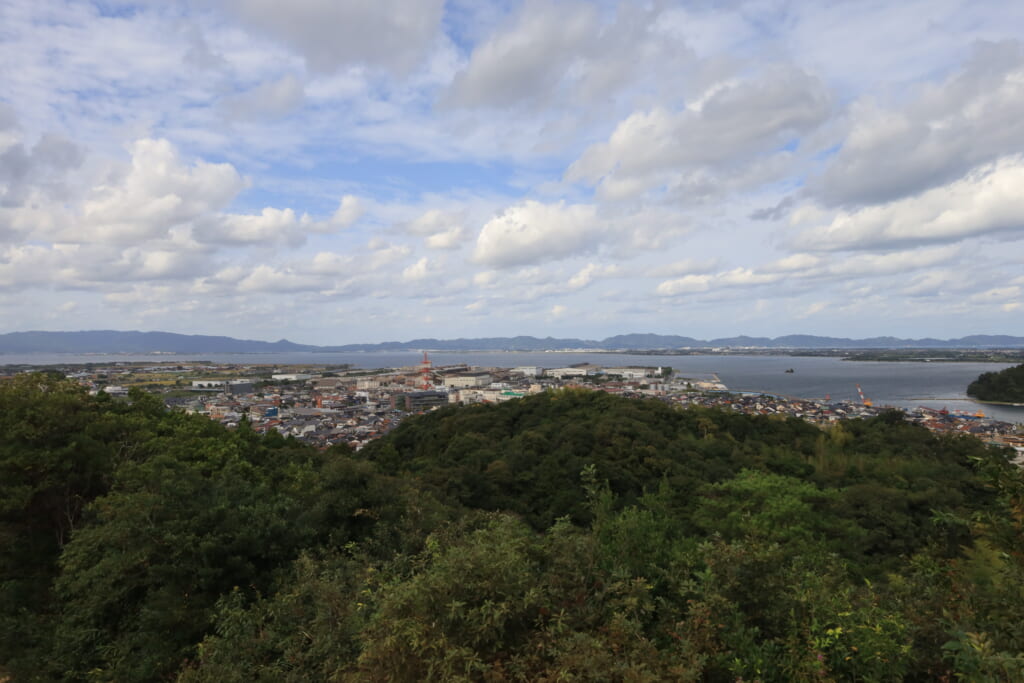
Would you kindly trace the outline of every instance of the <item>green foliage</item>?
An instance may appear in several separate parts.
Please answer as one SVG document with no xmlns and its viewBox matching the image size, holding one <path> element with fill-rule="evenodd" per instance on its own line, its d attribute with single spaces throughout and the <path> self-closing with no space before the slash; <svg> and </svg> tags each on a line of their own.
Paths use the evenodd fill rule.
<svg viewBox="0 0 1024 683">
<path fill-rule="evenodd" d="M 987 372 L 982 374 L 967 387 L 967 395 L 986 401 L 1024 403 L 1024 363 L 995 372 Z"/>
<path fill-rule="evenodd" d="M 356 455 L 341 447 L 320 452 L 275 434 L 261 437 L 245 423 L 232 432 L 202 417 L 167 412 L 156 398 L 134 391 L 126 402 L 95 396 L 60 378 L 24 374 L 0 384 L 0 671 L 14 680 L 351 681 L 491 680 L 768 681 L 1020 680 L 1024 669 L 1024 474 L 1000 451 L 967 437 L 936 437 L 894 413 L 820 429 L 804 422 L 632 400 L 584 390 L 560 391 L 493 406 L 447 408 L 409 420 Z"/>
</svg>

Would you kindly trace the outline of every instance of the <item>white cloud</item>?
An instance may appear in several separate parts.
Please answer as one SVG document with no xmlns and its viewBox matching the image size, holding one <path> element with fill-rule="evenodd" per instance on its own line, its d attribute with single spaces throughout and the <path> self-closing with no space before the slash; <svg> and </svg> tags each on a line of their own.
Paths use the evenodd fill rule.
<svg viewBox="0 0 1024 683">
<path fill-rule="evenodd" d="M 797 68 L 785 65 L 763 69 L 757 78 L 716 84 L 687 108 L 675 112 L 662 106 L 636 112 L 621 122 L 606 142 L 591 145 L 566 172 L 566 180 L 603 186 L 613 197 L 630 197 L 659 186 L 677 185 L 690 193 L 704 193 L 703 185 L 715 186 L 719 181 L 714 174 L 747 166 L 759 156 L 778 154 L 780 148 L 821 125 L 832 111 L 831 96 L 819 79 Z"/>
<path fill-rule="evenodd" d="M 863 253 L 829 262 L 823 257 L 805 254 L 797 254 L 777 260 L 759 268 L 738 267 L 715 273 L 691 274 L 661 282 L 656 289 L 658 295 L 668 297 L 736 288 L 740 289 L 798 284 L 822 286 L 834 282 L 855 282 L 863 278 L 873 278 L 907 274 L 914 271 L 947 263 L 960 254 L 957 246 L 943 246 L 924 249 L 913 249 L 882 254 Z"/>
<path fill-rule="evenodd" d="M 424 280 L 430 273 L 429 261 L 425 256 L 415 263 L 405 268 L 402 272 L 402 280 L 413 282 Z"/>
<path fill-rule="evenodd" d="M 964 177 L 946 186 L 929 190 L 919 195 L 877 206 L 838 213 L 829 224 L 805 230 L 796 241 L 801 248 L 816 250 L 868 249 L 942 242 L 952 242 L 999 233 L 1024 233 L 1024 195 L 1019 188 L 1024 187 L 1024 157 L 1014 156 L 975 169 Z"/>
<path fill-rule="evenodd" d="M 83 204 L 81 227 L 65 234 L 64 238 L 78 241 L 129 242 L 164 236 L 171 227 L 191 221 L 227 206 L 245 186 L 245 181 L 230 164 L 214 164 L 198 161 L 190 167 L 181 164 L 174 146 L 167 140 L 142 139 L 135 142 L 132 148 L 132 162 L 126 177 L 119 183 L 95 187 L 92 198 Z"/>
<path fill-rule="evenodd" d="M 362 217 L 364 210 L 362 201 L 357 197 L 353 195 L 344 195 L 340 201 L 337 209 L 331 219 L 330 223 L 337 228 L 345 228 L 349 227 L 355 223 Z"/>
<path fill-rule="evenodd" d="M 657 294 L 661 296 L 674 296 L 708 291 L 711 287 L 712 280 L 713 276 L 706 274 L 693 274 L 660 283 L 656 289 Z"/>
<path fill-rule="evenodd" d="M 271 292 L 275 293 L 304 291 L 312 289 L 317 289 L 322 285 L 319 281 L 311 276 L 296 272 L 289 268 L 279 268 L 267 265 L 259 265 L 237 283 L 237 291 L 244 293 L 256 293 Z"/>
<path fill-rule="evenodd" d="M 816 267 L 821 264 L 822 258 L 816 255 L 803 253 L 796 253 L 778 260 L 765 267 L 765 270 L 773 272 L 784 272 L 805 270 Z"/>
<path fill-rule="evenodd" d="M 433 208 L 424 212 L 413 220 L 403 224 L 404 230 L 410 234 L 425 237 L 427 246 L 432 249 L 447 250 L 456 249 L 462 245 L 465 231 L 462 225 L 462 214 Z"/>
<path fill-rule="evenodd" d="M 479 287 L 487 287 L 492 285 L 496 282 L 498 275 L 497 271 L 489 270 L 487 271 L 482 271 L 475 274 L 473 278 L 473 283 Z"/>
<path fill-rule="evenodd" d="M 414 4 L 398 0 L 376 0 L 372 2 L 338 2 L 334 0 L 293 0 L 286 5 L 274 0 L 223 0 L 226 5 L 245 21 L 257 29 L 279 40 L 303 56 L 311 70 L 322 72 L 332 71 L 344 65 L 359 64 L 379 65 L 402 71 L 412 68 L 423 56 L 436 38 L 443 12 L 443 0 L 418 0 Z"/>
<path fill-rule="evenodd" d="M 650 270 L 649 274 L 656 277 L 676 277 L 697 274 L 705 274 L 714 271 L 718 264 L 718 259 L 703 259 L 685 258 Z"/>
<path fill-rule="evenodd" d="M 444 231 L 459 223 L 459 219 L 455 216 L 442 210 L 436 208 L 427 210 L 415 219 L 411 221 L 407 224 L 406 228 L 411 234 L 418 235 L 428 235 Z"/>
<path fill-rule="evenodd" d="M 478 263 L 499 267 L 504 267 L 557 260 L 571 256 L 594 251 L 607 227 L 597 216 L 596 207 L 591 205 L 543 204 L 530 199 L 521 204 L 510 208 L 484 225 L 477 240 L 474 258 Z"/>
<path fill-rule="evenodd" d="M 301 244 L 307 231 L 320 231 L 308 215 L 298 217 L 292 209 L 276 209 L 267 207 L 259 215 L 244 215 L 234 214 L 218 215 L 199 223 L 193 234 L 199 240 L 203 242 L 245 244 L 251 243 L 266 244 L 285 242 L 292 244 Z"/>
<path fill-rule="evenodd" d="M 808 271 L 811 276 L 822 274 L 835 278 L 892 275 L 900 274 L 923 268 L 931 267 L 949 262 L 962 251 L 955 245 L 906 250 L 880 254 L 865 253 L 841 258 L 821 269 Z"/>
<path fill-rule="evenodd" d="M 938 84 L 925 84 L 915 89 L 909 101 L 899 107 L 886 108 L 869 96 L 855 102 L 850 111 L 850 131 L 838 153 L 821 176 L 812 181 L 811 191 L 828 205 L 853 205 L 886 202 L 952 181 L 974 166 L 1016 153 L 1024 152 L 1024 43 L 1014 40 L 1000 43 L 980 43 L 965 66 Z"/>
<path fill-rule="evenodd" d="M 455 226 L 446 231 L 437 233 L 429 236 L 426 241 L 427 246 L 432 249 L 441 249 L 445 250 L 456 249 L 462 245 L 464 231 L 461 226 Z"/>
<path fill-rule="evenodd" d="M 9 247 L 0 252 L 0 287 L 13 291 L 39 286 L 66 289 L 101 289 L 113 283 L 159 280 L 179 280 L 194 277 L 208 266 L 208 260 L 201 255 L 188 254 L 180 251 L 149 247 L 125 247 L 106 245 L 54 244 L 50 245 L 22 245 Z"/>
<path fill-rule="evenodd" d="M 589 263 L 569 279 L 568 286 L 572 289 L 581 289 L 586 287 L 596 280 L 615 276 L 621 271 L 615 264 L 603 266 L 593 263 Z"/>
</svg>

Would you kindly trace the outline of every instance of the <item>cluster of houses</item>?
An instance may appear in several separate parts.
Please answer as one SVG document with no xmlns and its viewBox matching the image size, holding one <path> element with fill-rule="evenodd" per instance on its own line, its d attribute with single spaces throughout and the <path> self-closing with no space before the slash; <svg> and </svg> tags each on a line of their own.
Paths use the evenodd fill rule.
<svg viewBox="0 0 1024 683">
<path fill-rule="evenodd" d="M 747 414 L 792 416 L 823 426 L 845 419 L 874 417 L 891 407 L 839 401 L 823 401 L 747 393 L 688 393 L 667 396 L 669 400 L 682 405 L 696 405 L 731 409 Z M 982 415 L 953 412 L 943 409 L 939 410 L 919 406 L 909 410 L 903 410 L 907 421 L 918 424 L 934 432 L 954 434 L 969 434 L 992 444 L 1014 448 L 1020 459 L 1024 459 L 1024 432 L 1018 426 L 1002 421 L 987 419 Z"/>
<path fill-rule="evenodd" d="M 356 450 L 397 426 L 408 415 L 455 403 L 500 402 L 563 387 L 583 387 L 631 397 L 654 397 L 683 406 L 695 405 L 724 408 L 749 414 L 793 416 L 824 426 L 843 419 L 874 416 L 886 408 L 863 403 L 812 400 L 759 394 L 730 392 L 717 376 L 679 377 L 666 367 L 603 367 L 588 363 L 556 368 L 525 366 L 510 368 L 480 368 L 462 364 L 435 367 L 425 358 L 422 364 L 396 369 L 306 368 L 285 372 L 263 366 L 166 365 L 116 366 L 74 371 L 67 374 L 96 390 L 123 396 L 132 384 L 141 384 L 151 391 L 162 391 L 167 405 L 204 415 L 233 427 L 245 420 L 258 432 L 274 431 L 323 448 L 342 443 Z M 972 415 L 920 407 L 906 412 L 907 419 L 936 432 L 970 434 L 995 444 L 1013 447 L 1024 457 L 1024 435 L 1017 426 Z"/>
</svg>

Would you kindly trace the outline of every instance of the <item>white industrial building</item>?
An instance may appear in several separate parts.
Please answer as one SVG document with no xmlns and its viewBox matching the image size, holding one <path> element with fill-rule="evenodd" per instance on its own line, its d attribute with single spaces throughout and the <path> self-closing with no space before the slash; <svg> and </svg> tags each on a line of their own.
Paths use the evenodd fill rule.
<svg viewBox="0 0 1024 683">
<path fill-rule="evenodd" d="M 453 375 L 446 375 L 443 379 L 444 386 L 452 388 L 464 388 L 483 387 L 489 385 L 493 380 L 492 376 L 488 373 L 482 372 L 480 373 L 464 373 Z"/>
<path fill-rule="evenodd" d="M 630 367 L 606 368 L 605 374 L 610 375 L 619 376 L 626 380 L 641 380 L 650 377 L 659 376 L 661 373 L 660 368 L 648 367 L 628 366 Z"/>
<path fill-rule="evenodd" d="M 550 377 L 556 377 L 560 378 L 569 377 L 592 376 L 595 375 L 598 368 L 595 366 L 586 366 L 558 368 L 546 370 L 545 374 Z"/>
</svg>

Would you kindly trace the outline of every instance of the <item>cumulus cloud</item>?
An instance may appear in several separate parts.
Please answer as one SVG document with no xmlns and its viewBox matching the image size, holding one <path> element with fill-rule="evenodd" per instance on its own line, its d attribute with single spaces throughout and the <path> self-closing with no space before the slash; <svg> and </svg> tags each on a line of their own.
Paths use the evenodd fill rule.
<svg viewBox="0 0 1024 683">
<path fill-rule="evenodd" d="M 479 263 L 497 267 L 505 267 L 557 260 L 595 250 L 607 226 L 597 218 L 596 206 L 579 204 L 567 205 L 564 201 L 553 204 L 544 204 L 530 199 L 523 203 L 509 208 L 485 224 L 478 237 L 473 258 Z"/>
<path fill-rule="evenodd" d="M 245 186 L 245 181 L 229 163 L 216 164 L 198 161 L 190 167 L 181 163 L 176 150 L 169 141 L 161 139 L 142 139 L 133 143 L 131 167 L 121 182 L 95 187 L 92 198 L 83 203 L 81 226 L 63 237 L 80 241 L 130 242 L 164 236 L 171 227 L 191 221 L 227 206 Z"/>
<path fill-rule="evenodd" d="M 1024 157 L 1012 156 L 974 169 L 964 177 L 946 186 L 932 189 L 915 196 L 852 211 L 840 211 L 829 223 L 806 230 L 797 238 L 797 244 L 804 249 L 823 250 L 874 249 L 926 243 L 951 242 L 1000 233 L 1017 235 L 1024 234 L 1024 200 Z"/>
<path fill-rule="evenodd" d="M 401 225 L 408 234 L 425 237 L 426 244 L 430 249 L 447 250 L 456 249 L 462 246 L 465 230 L 462 224 L 463 217 L 461 213 L 436 209 L 427 210 L 413 220 Z"/>
<path fill-rule="evenodd" d="M 251 26 L 280 41 L 303 56 L 311 69 L 320 72 L 329 72 L 346 65 L 362 64 L 377 65 L 400 71 L 411 69 L 425 54 L 437 36 L 443 12 L 443 0 L 420 0 L 410 3 L 399 0 L 376 0 L 372 2 L 339 2 L 335 0 L 294 0 L 286 4 L 271 0 L 223 0 L 225 5 Z"/>
<path fill-rule="evenodd" d="M 100 245 L 54 244 L 50 245 L 23 245 L 9 247 L 0 252 L 0 287 L 13 291 L 40 286 L 62 289 L 99 289 L 111 284 L 155 280 L 183 280 L 196 276 L 210 265 L 205 257 L 160 248 L 136 247 L 123 248 L 118 246 Z"/>
<path fill-rule="evenodd" d="M 364 213 L 364 209 L 362 201 L 357 197 L 353 195 L 344 195 L 340 201 L 337 209 L 332 216 L 330 221 L 331 225 L 340 228 L 346 228 L 354 224 L 361 218 Z"/>
<path fill-rule="evenodd" d="M 256 243 L 267 244 L 284 242 L 296 245 L 303 241 L 306 231 L 319 231 L 323 227 L 318 225 L 307 215 L 297 216 L 292 209 L 277 209 L 268 207 L 263 209 L 260 214 L 254 215 L 226 214 L 213 216 L 199 223 L 194 233 L 195 238 L 203 242 L 230 244 L 245 244 Z"/>
<path fill-rule="evenodd" d="M 821 125 L 832 111 L 831 95 L 819 79 L 794 66 L 774 66 L 766 69 L 756 78 L 717 84 L 687 108 L 677 111 L 661 106 L 634 113 L 619 124 L 608 140 L 591 146 L 566 171 L 567 181 L 600 184 L 613 196 L 632 196 L 658 186 L 677 185 L 699 193 L 702 184 L 715 184 L 714 172 L 751 164 L 760 154 L 773 153 Z"/>
<path fill-rule="evenodd" d="M 907 103 L 897 107 L 885 107 L 868 95 L 855 102 L 850 111 L 850 130 L 841 148 L 822 175 L 811 182 L 810 190 L 826 205 L 859 205 L 886 202 L 950 182 L 975 166 L 1009 154 L 1024 152 L 1024 44 L 1016 39 L 998 43 L 979 43 L 967 64 L 943 82 L 919 86 Z"/>
<path fill-rule="evenodd" d="M 27 192 L 33 203 L 12 208 L 0 206 L 0 239 L 20 239 L 29 234 L 65 243 L 123 245 L 159 242 L 160 248 L 196 251 L 203 244 L 217 245 L 274 243 L 301 244 L 308 233 L 326 233 L 349 224 L 359 218 L 361 210 L 358 200 L 350 195 L 342 199 L 338 211 L 328 220 L 317 220 L 288 208 L 267 207 L 257 214 L 237 214 L 226 210 L 249 184 L 231 164 L 196 161 L 190 164 L 183 161 L 174 146 L 165 139 L 138 139 L 131 147 L 131 163 L 122 171 L 93 186 L 84 199 L 60 199 L 46 195 L 34 184 Z M 78 151 L 59 141 L 50 143 L 43 139 L 28 158 L 27 167 L 37 164 L 52 168 L 54 164 L 77 164 Z"/>
</svg>

